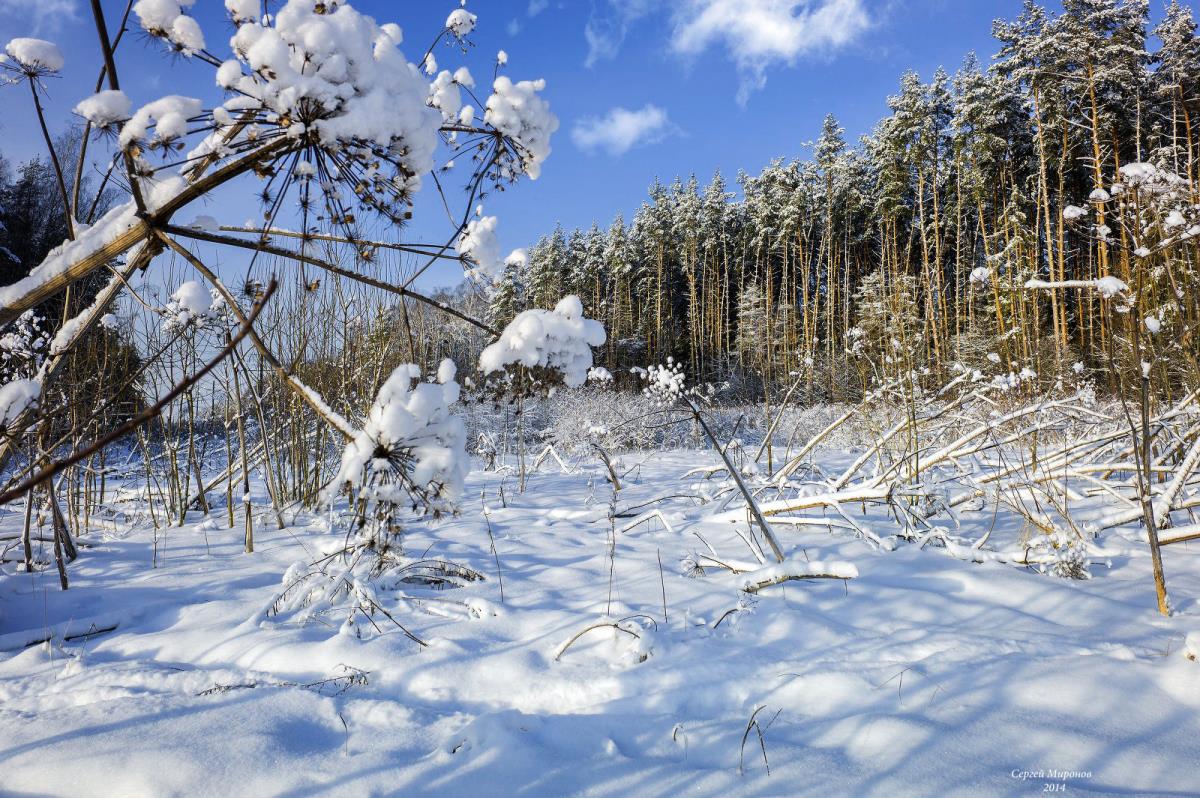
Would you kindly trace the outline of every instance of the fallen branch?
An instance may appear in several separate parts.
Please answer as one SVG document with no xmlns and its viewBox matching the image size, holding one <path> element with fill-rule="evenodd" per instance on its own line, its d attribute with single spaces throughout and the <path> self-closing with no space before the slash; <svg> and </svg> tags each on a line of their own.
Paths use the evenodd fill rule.
<svg viewBox="0 0 1200 798">
<path fill-rule="evenodd" d="M 791 581 L 818 579 L 835 579 L 845 581 L 858 577 L 858 570 L 853 564 L 842 562 L 807 562 L 791 560 L 747 573 L 742 581 L 741 589 L 745 592 L 755 594 L 767 588 Z"/>
</svg>

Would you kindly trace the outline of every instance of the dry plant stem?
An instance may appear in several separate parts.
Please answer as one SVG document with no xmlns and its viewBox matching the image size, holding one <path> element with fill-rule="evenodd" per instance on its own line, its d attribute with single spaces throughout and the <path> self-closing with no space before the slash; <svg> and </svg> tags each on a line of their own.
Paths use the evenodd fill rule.
<svg viewBox="0 0 1200 798">
<path fill-rule="evenodd" d="M 33 491 L 26 493 L 24 521 L 22 536 L 23 549 L 25 569 L 27 573 L 32 572 L 33 564 L 33 558 L 31 532 L 33 501 Z"/>
<path fill-rule="evenodd" d="M 657 560 L 660 578 L 660 585 L 662 593 L 663 611 L 664 624 L 669 621 L 667 605 L 667 600 L 665 586 L 665 579 L 663 569 L 660 549 L 656 549 Z"/>
<path fill-rule="evenodd" d="M 1175 536 L 1160 540 L 1160 546 L 1164 546 L 1173 544 L 1200 540 L 1200 526 L 1196 525 L 1180 528 L 1179 533 Z"/>
<path fill-rule="evenodd" d="M 248 367 L 238 351 L 234 350 L 233 354 L 234 368 L 241 367 L 246 376 L 246 384 L 262 431 L 264 447 L 264 479 L 276 517 L 279 530 L 283 529 L 285 525 L 283 514 L 281 494 L 277 481 L 277 475 L 272 465 L 272 459 L 270 453 L 271 446 L 268 437 L 266 419 L 263 406 L 263 399 L 256 389 Z"/>
<path fill-rule="evenodd" d="M 67 468 L 86 459 L 96 452 L 143 426 L 161 414 L 164 408 L 199 382 L 221 362 L 232 353 L 237 344 L 246 337 L 265 304 L 275 291 L 276 283 L 272 281 L 230 343 L 202 368 L 190 376 L 182 380 L 163 397 L 150 407 L 82 449 L 77 449 L 67 456 L 46 466 L 18 485 L 0 494 L 0 504 L 6 504 L 21 496 Z"/>
<path fill-rule="evenodd" d="M 754 458 L 755 463 L 760 461 L 765 451 L 769 450 L 771 441 L 776 430 L 788 406 L 788 403 L 795 392 L 804 382 L 803 376 L 793 382 L 781 401 L 776 408 L 776 413 L 770 424 L 763 441 L 758 450 Z"/>
<path fill-rule="evenodd" d="M 236 461 L 230 457 L 229 464 L 217 476 L 210 479 L 205 485 L 205 492 L 214 492 L 222 483 L 226 483 L 234 479 L 238 473 L 246 468 L 254 469 L 261 461 L 263 454 L 263 446 L 261 442 L 254 445 L 249 451 L 248 455 L 240 454 Z M 238 414 L 230 421 L 231 425 L 245 432 L 244 428 L 240 422 L 242 409 L 237 387 L 230 393 L 234 398 L 235 405 L 234 414 Z M 194 495 L 188 499 L 188 508 L 197 504 L 199 498 Z M 244 451 L 244 441 L 240 441 L 243 445 L 239 452 Z"/>
<path fill-rule="evenodd" d="M 1170 616 L 1171 610 L 1166 586 L 1158 533 L 1151 491 L 1151 436 L 1149 407 L 1150 385 L 1149 376 L 1144 370 L 1141 381 L 1140 401 L 1141 421 L 1142 428 L 1140 481 L 1142 490 L 1142 503 L 1151 554 L 1157 601 L 1160 613 L 1165 616 Z"/>
<path fill-rule="evenodd" d="M 327 234 L 312 232 L 305 233 L 277 228 L 249 228 L 223 225 L 218 228 L 221 232 L 253 234 L 260 236 L 259 243 L 266 243 L 266 239 L 273 236 L 301 239 L 305 241 L 319 241 L 351 245 L 365 250 L 386 249 L 430 257 L 436 257 L 460 263 L 464 260 L 460 255 L 453 256 L 432 252 L 437 248 L 432 245 L 408 245 L 364 239 L 355 239 Z"/>
<path fill-rule="evenodd" d="M 70 197 L 66 187 L 65 180 L 62 167 L 45 121 L 44 112 L 37 89 L 37 79 L 29 76 L 28 80 L 35 107 L 35 111 L 51 161 L 60 194 L 69 238 L 71 240 L 75 240 L 75 221 L 72 216 L 72 209 Z"/>
<path fill-rule="evenodd" d="M 424 303 L 476 327 L 494 337 L 499 337 L 499 331 L 446 304 L 404 287 L 399 287 L 340 267 L 321 259 L 283 248 L 273 246 L 260 242 L 249 242 L 229 236 L 224 236 L 167 224 L 162 230 L 172 235 L 237 247 L 317 266 L 328 272 L 381 290 Z"/>
<path fill-rule="evenodd" d="M 613 622 L 601 622 L 587 627 L 574 635 L 559 649 L 554 658 L 554 662 L 558 662 L 568 649 L 578 640 L 586 634 L 597 629 L 607 628 L 611 628 L 629 635 L 636 639 L 640 639 L 640 635 Z"/>
<path fill-rule="evenodd" d="M 254 541 L 252 506 L 250 499 L 249 463 L 246 451 L 246 444 L 244 418 L 242 407 L 242 395 L 237 363 L 235 362 L 230 370 L 233 377 L 236 420 L 241 458 L 242 482 L 243 492 L 241 501 L 244 513 L 244 551 L 251 554 L 254 549 Z M 230 345 L 232 341 L 228 331 L 226 337 L 226 344 Z M 266 451 L 265 439 L 261 444 L 265 457 Z M 232 466 L 229 470 L 231 479 L 233 472 Z"/>
<path fill-rule="evenodd" d="M 501 603 L 505 603 L 505 595 L 502 571 L 494 536 L 489 514 L 482 494 L 481 495 L 481 503 L 483 503 L 482 513 L 487 524 L 491 552 L 493 553 L 496 566 Z"/>
<path fill-rule="evenodd" d="M 66 521 L 59 506 L 52 480 L 47 487 L 47 498 L 51 509 L 53 536 L 53 547 L 55 562 L 59 577 L 61 589 L 65 591 L 69 586 L 65 565 L 76 558 L 75 546 L 71 543 Z"/>
<path fill-rule="evenodd" d="M 51 508 L 53 528 L 56 536 L 60 536 L 67 563 L 72 562 L 78 557 L 78 553 L 70 534 L 66 519 L 58 503 L 56 492 L 52 483 L 47 488 L 48 502 Z"/>
<path fill-rule="evenodd" d="M 781 563 L 785 560 L 785 556 L 768 523 L 759 508 L 751 492 L 746 485 L 734 463 L 719 442 L 697 406 L 690 397 L 685 397 L 684 402 L 710 442 L 719 453 L 734 481 L 747 503 L 747 508 L 760 527 L 777 561 Z"/>
<path fill-rule="evenodd" d="M 606 451 L 597 443 L 593 441 L 591 445 L 598 453 L 608 472 L 608 478 L 615 492 L 621 491 L 621 484 L 610 457 Z"/>
<path fill-rule="evenodd" d="M 354 439 L 356 432 L 345 420 L 332 414 L 327 405 L 317 397 L 313 391 L 297 379 L 290 369 L 284 366 L 266 345 L 254 330 L 250 329 L 248 333 L 249 338 L 261 355 L 289 388 L 303 401 L 309 405 L 318 415 L 336 429 L 348 440 Z M 207 266 L 189 251 L 165 234 L 158 233 L 160 240 L 183 258 L 198 271 L 218 290 L 225 302 L 240 322 L 245 323 L 246 317 L 233 295 Z"/>
<path fill-rule="evenodd" d="M 126 25 L 134 0 L 127 0 L 119 32 L 115 40 L 110 41 L 106 23 L 100 5 L 100 0 L 91 0 L 93 16 L 105 62 L 95 84 L 95 92 L 99 92 L 107 75 L 111 89 L 119 89 L 115 64 L 114 52 L 126 30 Z M 72 188 L 71 213 L 73 217 L 78 218 L 78 208 L 84 168 L 86 161 L 87 146 L 92 128 L 92 124 L 90 120 L 85 123 L 81 137 L 81 145 Z M 95 204 L 84 221 L 90 222 L 95 209 Z"/>
<path fill-rule="evenodd" d="M 744 748 L 750 732 L 753 728 L 757 734 L 767 774 L 770 775 L 770 768 L 765 745 L 764 728 L 756 719 L 758 715 L 766 706 L 762 705 L 755 708 L 748 722 L 741 741 L 739 757 L 739 775 L 744 775 Z M 768 728 L 783 710 L 778 710 L 775 715 L 767 725 Z"/>
<path fill-rule="evenodd" d="M 103 70 L 107 78 L 110 89 L 119 91 L 120 85 L 114 57 L 114 44 L 109 37 L 107 26 L 99 0 L 91 0 L 91 4 L 94 22 L 104 58 L 105 65 Z M 134 160 L 129 151 L 122 151 L 122 158 L 125 168 L 131 193 L 139 213 L 144 213 L 146 208 L 137 177 Z M 126 6 L 122 22 L 120 35 L 124 35 L 125 25 L 132 7 L 132 0 Z M 86 138 L 91 125 L 90 120 L 84 130 L 84 151 L 86 151 Z M 83 161 L 83 151 L 80 155 L 80 166 Z"/>
<path fill-rule="evenodd" d="M 802 465 L 805 457 L 833 432 L 851 418 L 858 413 L 858 408 L 852 408 L 843 414 L 808 441 L 808 443 L 777 472 L 774 480 L 779 483 L 786 479 Z"/>
</svg>

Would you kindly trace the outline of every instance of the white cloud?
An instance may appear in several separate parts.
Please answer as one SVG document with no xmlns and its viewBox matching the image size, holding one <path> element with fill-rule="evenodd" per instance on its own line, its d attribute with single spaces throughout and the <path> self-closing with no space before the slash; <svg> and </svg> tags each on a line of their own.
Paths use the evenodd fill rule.
<svg viewBox="0 0 1200 798">
<path fill-rule="evenodd" d="M 578 120 L 572 131 L 572 139 L 576 146 L 585 151 L 603 150 L 614 156 L 619 156 L 635 147 L 657 143 L 678 129 L 670 122 L 666 110 L 652 104 L 648 104 L 639 110 L 630 110 L 620 107 L 614 108 L 601 118 L 591 117 Z"/>
<path fill-rule="evenodd" d="M 664 0 L 613 0 L 608 0 L 607 5 L 595 3 L 584 30 L 589 49 L 585 64 L 588 68 L 593 66 L 597 61 L 614 58 L 619 50 L 631 25 L 665 3 Z"/>
<path fill-rule="evenodd" d="M 676 15 L 671 47 L 677 53 L 696 56 L 716 43 L 723 43 L 734 61 L 760 86 L 765 82 L 764 71 L 772 62 L 780 61 L 790 64 L 805 55 L 838 49 L 852 42 L 870 26 L 870 20 L 860 0 L 687 0 L 685 9 Z"/>
<path fill-rule="evenodd" d="M 863 0 L 665 0 L 653 5 L 643 0 L 607 0 L 606 12 L 593 11 L 584 33 L 589 45 L 588 66 L 603 58 L 615 58 L 631 24 L 656 9 L 671 9 L 670 49 L 681 56 L 696 56 L 715 46 L 722 46 L 743 75 L 742 100 L 750 90 L 764 86 L 766 69 L 776 63 L 794 64 L 801 57 L 834 51 L 852 43 L 872 25 Z"/>
<path fill-rule="evenodd" d="M 16 19 L 32 26 L 28 32 L 36 35 L 56 32 L 65 23 L 76 21 L 78 17 L 78 0 L 0 0 L 0 16 Z"/>
</svg>

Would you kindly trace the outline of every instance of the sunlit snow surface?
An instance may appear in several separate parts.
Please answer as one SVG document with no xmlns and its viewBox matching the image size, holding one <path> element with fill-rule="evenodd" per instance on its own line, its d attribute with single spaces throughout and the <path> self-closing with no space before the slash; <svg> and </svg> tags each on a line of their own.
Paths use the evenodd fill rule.
<svg viewBox="0 0 1200 798">
<path fill-rule="evenodd" d="M 443 592 L 413 585 L 389 603 L 390 612 L 430 646 L 423 650 L 397 631 L 365 641 L 338 635 L 336 627 L 257 621 L 289 565 L 330 539 L 323 518 L 308 518 L 281 532 L 262 514 L 255 555 L 241 554 L 241 528 L 228 530 L 224 515 L 159 532 L 157 569 L 151 567 L 153 533 L 148 525 L 89 536 L 64 594 L 53 571 L 0 577 L 0 793 L 7 795 L 712 795 L 1001 795 L 1041 793 L 1040 771 L 1071 771 L 1066 793 L 1195 794 L 1200 763 L 1200 664 L 1185 657 L 1184 636 L 1200 628 L 1200 555 L 1182 545 L 1166 549 L 1167 574 L 1178 614 L 1169 620 L 1157 616 L 1145 544 L 1108 534 L 1112 568 L 1095 567 L 1092 581 L 1074 582 L 995 563 L 971 564 L 911 544 L 883 553 L 841 533 L 778 527 L 790 558 L 853 563 L 859 578 L 786 584 L 747 601 L 737 576 L 710 570 L 703 577 L 685 574 L 685 558 L 706 550 L 694 532 L 732 560 L 749 556 L 730 522 L 705 521 L 715 510 L 685 496 L 657 504 L 673 532 L 655 518 L 618 537 L 610 578 L 608 486 L 600 463 L 576 460 L 580 470 L 566 475 L 548 461 L 524 495 L 497 473 L 472 472 L 458 519 L 411 525 L 405 551 L 464 563 L 489 576 L 486 581 Z M 705 489 L 704 479 L 679 477 L 714 454 L 622 455 L 627 474 L 617 509 Z M 605 628 L 588 633 L 554 661 L 564 642 L 591 624 L 635 615 L 642 640 Z M 345 673 L 344 665 L 370 672 L 366 683 L 341 692 L 295 687 Z M 38 637 L 73 635 L 115 625 L 117 630 L 87 639 L 21 648 Z M 503 576 L 503 601 L 479 496 L 484 492 Z M 20 530 L 20 507 L 0 514 L 0 535 Z M 755 730 L 741 740 L 758 707 L 770 774 Z M 1001 514 L 995 536 L 1016 536 L 1017 526 Z M 204 694 L 213 686 L 259 685 Z"/>
</svg>

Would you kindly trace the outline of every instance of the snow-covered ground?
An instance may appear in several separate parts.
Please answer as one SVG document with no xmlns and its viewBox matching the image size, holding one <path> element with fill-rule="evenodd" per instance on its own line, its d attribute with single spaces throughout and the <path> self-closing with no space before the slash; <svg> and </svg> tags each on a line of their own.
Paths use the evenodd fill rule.
<svg viewBox="0 0 1200 798">
<path fill-rule="evenodd" d="M 996 562 L 969 564 L 937 548 L 903 545 L 890 553 L 817 527 L 777 527 L 789 558 L 854 565 L 858 578 L 785 583 L 752 597 L 739 590 L 746 578 L 713 568 L 696 574 L 693 557 L 712 549 L 739 561 L 750 556 L 736 528 L 691 496 L 707 486 L 680 475 L 717 458 L 713 453 L 626 454 L 616 529 L 653 507 L 663 514 L 618 535 L 610 558 L 610 490 L 599 462 L 578 462 L 572 474 L 545 466 L 521 495 L 512 476 L 473 471 L 460 517 L 409 526 L 405 554 L 461 562 L 488 578 L 443 591 L 412 584 L 384 599 L 395 619 L 428 644 L 424 649 L 387 622 L 363 640 L 340 632 L 336 619 L 302 624 L 266 614 L 287 568 L 341 538 L 325 518 L 302 518 L 280 531 L 261 516 L 254 555 L 241 553 L 241 529 L 202 519 L 157 533 L 157 567 L 152 567 L 155 532 L 147 525 L 90 536 L 64 593 L 53 570 L 0 576 L 0 793 L 7 795 L 809 795 L 1019 795 L 1061 790 L 1071 794 L 1195 795 L 1200 782 L 1200 664 L 1185 657 L 1185 636 L 1200 629 L 1200 554 L 1183 544 L 1166 550 L 1167 575 L 1177 613 L 1170 619 L 1157 615 L 1146 545 L 1113 533 L 1101 540 L 1112 561 L 1087 581 L 1071 581 Z M 0 520 L 0 535 L 18 530 L 22 515 L 13 507 Z M 623 620 L 622 629 L 602 626 L 563 646 L 590 625 Z M 996 534 L 1017 534 L 1011 520 L 999 514 Z"/>
</svg>

